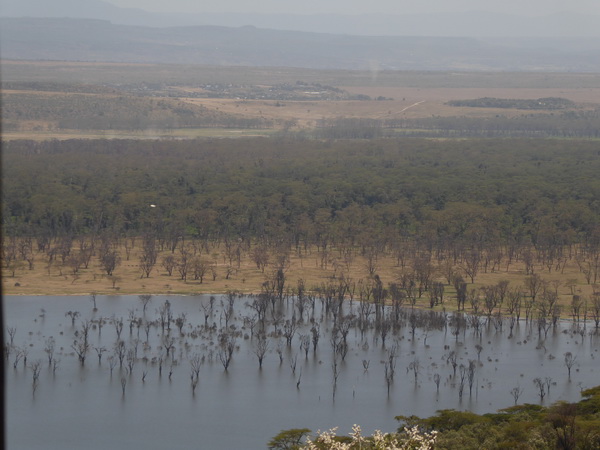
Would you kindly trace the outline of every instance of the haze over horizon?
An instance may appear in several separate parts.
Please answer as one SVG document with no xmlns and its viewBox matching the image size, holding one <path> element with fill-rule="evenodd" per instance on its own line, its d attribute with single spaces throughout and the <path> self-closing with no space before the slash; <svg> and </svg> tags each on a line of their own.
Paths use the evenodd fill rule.
<svg viewBox="0 0 600 450">
<path fill-rule="evenodd" d="M 247 5 L 240 0 L 204 1 L 200 4 L 187 0 L 174 0 L 167 4 L 153 0 L 1 0 L 0 17 L 79 18 L 109 20 L 112 24 L 157 27 L 222 26 L 227 27 L 253 26 L 258 28 L 344 35 L 377 36 L 499 37 L 504 38 L 600 38 L 600 1 L 576 0 L 567 5 L 562 1 L 531 0 L 518 3 L 512 0 L 500 4 L 490 1 L 459 0 L 452 2 L 452 8 L 440 0 L 427 0 L 420 2 L 377 0 L 368 4 L 356 0 L 319 2 L 315 0 L 299 3 L 268 0 L 249 11 Z M 585 41 L 584 46 L 595 45 Z"/>
<path fill-rule="evenodd" d="M 194 0 L 173 0 L 167 3 L 160 0 L 111 0 L 108 2 L 118 7 L 137 8 L 152 12 L 203 13 L 225 13 L 306 14 L 347 14 L 351 15 L 368 14 L 422 14 L 439 13 L 484 12 L 506 14 L 539 16 L 563 12 L 590 14 L 600 14 L 600 2 L 593 0 L 571 0 L 567 3 L 563 0 L 507 0 L 500 2 L 489 0 L 455 0 L 450 4 L 444 0 L 422 0 L 418 2 L 407 0 L 374 0 L 370 2 L 359 0 L 307 0 L 300 2 L 273 0 L 264 0 L 249 7 L 245 0 L 204 0 L 200 3 Z"/>
<path fill-rule="evenodd" d="M 568 6 L 577 12 L 558 13 L 559 2 L 552 1 L 542 8 L 539 0 L 530 0 L 523 9 L 511 8 L 512 0 L 500 7 L 487 0 L 478 3 L 480 11 L 460 12 L 473 6 L 472 0 L 459 0 L 451 12 L 442 12 L 445 2 L 429 0 L 418 6 L 405 2 L 411 8 L 400 9 L 388 0 L 376 0 L 369 13 L 352 15 L 366 10 L 354 0 L 349 0 L 347 9 L 340 7 L 340 0 L 329 0 L 323 8 L 310 0 L 303 7 L 310 15 L 300 13 L 287 2 L 268 14 L 265 8 L 253 12 L 175 12 L 180 8 L 194 8 L 189 1 L 175 0 L 169 4 L 169 12 L 151 12 L 151 8 L 163 8 L 153 0 L 2 0 L 0 14 L 2 22 L 0 47 L 4 58 L 31 59 L 43 58 L 121 61 L 240 65 L 277 65 L 319 68 L 370 68 L 374 64 L 387 69 L 434 70 L 487 70 L 598 71 L 600 48 L 600 14 L 583 14 L 583 9 L 594 10 L 592 3 L 580 0 Z M 239 0 L 224 0 L 221 10 L 244 9 Z M 525 16 L 535 6 L 546 15 Z M 201 7 L 208 9 L 214 4 L 209 0 Z M 148 9 L 130 8 L 138 5 Z"/>
</svg>

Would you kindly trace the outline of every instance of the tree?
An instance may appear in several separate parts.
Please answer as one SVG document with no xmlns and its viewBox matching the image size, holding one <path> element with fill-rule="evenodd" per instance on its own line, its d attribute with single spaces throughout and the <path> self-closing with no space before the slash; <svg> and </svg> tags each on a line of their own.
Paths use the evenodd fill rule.
<svg viewBox="0 0 600 450">
<path fill-rule="evenodd" d="M 354 450 L 366 449 L 379 450 L 406 450 L 410 449 L 431 450 L 435 447 L 438 433 L 434 431 L 430 433 L 420 431 L 418 427 L 404 427 L 401 433 L 397 434 L 393 434 L 383 433 L 377 430 L 369 437 L 362 436 L 361 428 L 357 425 L 354 425 L 349 437 L 340 437 L 336 436 L 336 429 L 318 433 L 314 440 L 309 437 L 305 446 L 300 446 L 299 449 Z"/>
<path fill-rule="evenodd" d="M 75 351 L 77 355 L 81 365 L 84 366 L 86 357 L 87 356 L 87 352 L 89 348 L 89 345 L 85 339 L 79 339 L 74 341 L 74 343 L 71 347 Z"/>
<path fill-rule="evenodd" d="M 560 402 L 552 406 L 548 413 L 547 420 L 552 425 L 556 438 L 556 448 L 565 449 L 585 448 L 577 445 L 577 439 L 576 435 L 580 428 L 577 423 L 577 405 L 564 402 Z"/>
<path fill-rule="evenodd" d="M 523 388 L 518 386 L 510 390 L 510 393 L 514 400 L 514 402 L 515 406 L 518 402 L 519 397 L 520 397 L 523 392 Z"/>
<path fill-rule="evenodd" d="M 535 377 L 533 381 L 538 390 L 540 401 L 541 402 L 543 403 L 545 395 L 546 395 L 546 382 L 539 377 Z"/>
<path fill-rule="evenodd" d="M 142 277 L 146 276 L 147 279 L 156 263 L 158 255 L 158 251 L 155 240 L 154 236 L 146 235 L 143 240 L 142 251 L 140 258 L 140 268 L 142 271 Z"/>
<path fill-rule="evenodd" d="M 190 269 L 191 261 L 190 255 L 188 249 L 182 245 L 180 249 L 180 254 L 177 260 L 177 266 L 176 266 L 181 278 L 184 282 L 187 281 L 187 277 L 189 269 Z"/>
<path fill-rule="evenodd" d="M 123 374 L 120 379 L 121 386 L 122 390 L 122 396 L 126 395 L 125 394 L 125 390 L 127 383 L 127 379 L 125 375 Z"/>
<path fill-rule="evenodd" d="M 184 334 L 183 333 L 182 330 L 184 325 L 185 325 L 187 318 L 187 314 L 185 313 L 180 313 L 178 317 L 175 320 L 175 324 L 177 327 L 179 331 L 180 335 Z"/>
<path fill-rule="evenodd" d="M 77 311 L 67 311 L 69 312 L 65 313 L 65 317 L 68 316 L 70 316 L 72 323 L 72 327 L 73 325 L 74 327 L 76 318 L 80 316 L 80 313 Z"/>
<path fill-rule="evenodd" d="M 254 247 L 251 254 L 252 258 L 256 265 L 259 270 L 264 273 L 265 268 L 269 261 L 269 256 L 267 247 L 263 244 Z"/>
<path fill-rule="evenodd" d="M 192 394 L 195 394 L 195 390 L 197 386 L 199 379 L 199 374 L 200 370 L 203 360 L 198 354 L 194 354 L 190 359 L 191 373 L 191 378 Z"/>
<path fill-rule="evenodd" d="M 100 258 L 100 264 L 103 269 L 107 274 L 108 276 L 112 276 L 115 269 L 117 268 L 121 261 L 120 257 L 117 250 L 111 250 L 107 249 L 101 253 Z"/>
<path fill-rule="evenodd" d="M 152 295 L 150 294 L 142 294 L 138 296 L 139 301 L 142 303 L 143 310 L 143 314 L 145 314 L 148 304 L 150 303 L 152 299 Z"/>
<path fill-rule="evenodd" d="M 286 345 L 291 346 L 292 341 L 298 325 L 296 321 L 293 317 L 292 320 L 286 320 L 285 324 L 284 325 L 284 330 L 283 334 L 286 339 Z"/>
<path fill-rule="evenodd" d="M 433 377 L 433 380 L 436 386 L 436 391 L 439 395 L 439 387 L 441 379 L 441 377 L 439 373 L 435 373 Z"/>
<path fill-rule="evenodd" d="M 481 252 L 477 250 L 473 249 L 465 255 L 463 269 L 467 275 L 470 279 L 472 284 L 474 283 L 474 280 L 479 271 L 481 260 Z"/>
<path fill-rule="evenodd" d="M 7 332 L 9 335 L 10 342 L 9 343 L 10 347 L 13 347 L 14 345 L 14 338 L 16 334 L 17 328 L 15 327 L 7 326 Z M 73 326 L 74 324 L 74 318 L 73 320 Z M 67 314 L 65 316 L 69 314 L 67 312 Z"/>
<path fill-rule="evenodd" d="M 533 301 L 535 302 L 537 296 L 543 288 L 546 283 L 538 274 L 533 274 L 525 279 L 525 286 L 529 293 Z"/>
<path fill-rule="evenodd" d="M 177 261 L 175 257 L 171 254 L 170 254 L 162 258 L 162 265 L 165 270 L 166 270 L 168 275 L 172 276 L 174 270 L 177 265 Z"/>
<path fill-rule="evenodd" d="M 409 365 L 407 371 L 412 370 L 413 372 L 415 384 L 417 383 L 418 379 L 418 375 L 420 371 L 421 366 L 419 360 L 419 358 L 415 356 L 413 360 Z"/>
<path fill-rule="evenodd" d="M 208 262 L 200 258 L 195 258 L 192 262 L 192 266 L 193 276 L 195 280 L 199 280 L 202 285 L 203 279 L 211 268 L 211 264 Z"/>
<path fill-rule="evenodd" d="M 166 299 L 165 302 L 159 307 L 157 311 L 159 315 L 159 319 L 161 327 L 161 330 L 164 334 L 165 328 L 170 331 L 170 323 L 172 319 L 172 314 L 170 302 Z"/>
<path fill-rule="evenodd" d="M 456 374 L 456 368 L 458 364 L 458 357 L 457 353 L 454 350 L 449 353 L 447 358 L 446 359 L 446 363 L 451 363 L 453 370 L 453 375 L 455 378 Z"/>
<path fill-rule="evenodd" d="M 258 359 L 259 365 L 259 369 L 262 369 L 263 360 L 269 348 L 269 341 L 264 332 L 260 332 L 257 337 L 257 340 L 255 345 L 254 352 Z"/>
<path fill-rule="evenodd" d="M 90 299 L 93 304 L 93 311 L 97 311 L 97 307 L 96 302 L 97 293 L 96 292 L 92 292 L 90 295 Z"/>
<path fill-rule="evenodd" d="M 218 356 L 223 366 L 225 371 L 227 371 L 232 359 L 233 353 L 235 349 L 236 345 L 236 341 L 235 336 L 231 333 L 226 331 L 219 334 L 219 347 L 217 351 Z"/>
<path fill-rule="evenodd" d="M 464 310 L 467 297 L 467 283 L 465 283 L 462 277 L 458 276 L 454 278 L 453 282 L 456 292 L 457 303 L 457 307 L 458 311 Z"/>
<path fill-rule="evenodd" d="M 571 370 L 574 365 L 576 360 L 576 356 L 575 356 L 570 352 L 566 352 L 564 355 L 564 363 L 568 370 L 568 378 L 570 382 L 571 380 Z"/>
<path fill-rule="evenodd" d="M 312 326 L 310 332 L 311 330 L 312 341 L 313 353 L 315 353 L 317 348 L 320 337 L 320 324 L 318 323 L 314 323 L 316 324 Z"/>
<path fill-rule="evenodd" d="M 45 344 L 44 352 L 47 354 L 49 367 L 50 365 L 51 367 L 53 361 L 56 343 L 55 338 L 51 336 L 50 337 L 46 339 Z"/>
<path fill-rule="evenodd" d="M 270 440 L 268 444 L 268 448 L 274 450 L 295 450 L 299 449 L 303 439 L 312 431 L 307 428 L 301 428 L 299 429 L 294 429 L 284 430 L 279 433 Z"/>
<path fill-rule="evenodd" d="M 468 372 L 467 376 L 469 385 L 469 395 L 472 395 L 472 388 L 474 383 L 476 367 L 477 367 L 477 362 L 474 360 L 469 360 L 468 368 Z"/>
<path fill-rule="evenodd" d="M 105 347 L 94 347 L 95 352 L 96 351 L 98 358 L 99 366 L 101 363 L 101 361 L 103 353 L 107 350 L 106 349 Z"/>
<path fill-rule="evenodd" d="M 595 324 L 595 331 L 597 334 L 600 328 L 600 293 L 594 293 L 592 299 L 591 314 Z"/>
<path fill-rule="evenodd" d="M 32 371 L 32 388 L 34 396 L 39 383 L 39 377 L 41 370 L 41 361 L 42 360 L 38 359 L 31 363 L 30 367 Z"/>
</svg>

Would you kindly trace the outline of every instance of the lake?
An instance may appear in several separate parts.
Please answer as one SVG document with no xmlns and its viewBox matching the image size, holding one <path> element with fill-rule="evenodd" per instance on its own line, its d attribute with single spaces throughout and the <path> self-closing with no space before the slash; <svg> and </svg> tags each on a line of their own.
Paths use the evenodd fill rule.
<svg viewBox="0 0 600 450">
<path fill-rule="evenodd" d="M 561 322 L 540 337 L 536 326 L 518 322 L 510 339 L 507 323 L 500 330 L 481 319 L 481 336 L 470 326 L 456 332 L 449 326 L 433 326 L 431 322 L 421 322 L 412 334 L 410 315 L 428 314 L 404 308 L 401 320 L 389 330 L 383 346 L 381 330 L 374 326 L 374 314 L 361 323 L 359 303 L 345 302 L 337 313 L 338 333 L 333 333 L 333 317 L 320 300 L 300 314 L 293 298 L 269 306 L 265 314 L 266 352 L 260 369 L 257 354 L 260 326 L 254 297 L 236 297 L 230 307 L 228 296 L 153 296 L 144 313 L 139 296 L 96 296 L 96 312 L 90 296 L 4 296 L 5 342 L 14 341 L 6 360 L 6 425 L 8 449 L 104 449 L 159 448 L 262 449 L 282 429 L 307 427 L 315 431 L 338 427 L 339 434 L 348 434 L 353 424 L 360 424 L 365 432 L 397 430 L 396 415 L 430 416 L 440 409 L 451 408 L 483 413 L 514 405 L 511 389 L 522 388 L 518 403 L 540 403 L 539 390 L 532 380 L 539 376 L 550 386 L 542 404 L 548 405 L 558 400 L 579 401 L 580 390 L 599 385 L 598 337 L 589 323 L 581 335 L 572 322 Z M 471 392 L 467 380 L 460 398 L 460 365 L 466 366 L 476 360 Z M 312 337 L 311 328 L 318 324 L 320 337 L 315 352 L 311 341 L 307 357 L 302 342 Z M 120 338 L 124 352 L 122 368 L 116 361 L 117 324 L 123 322 Z M 82 366 L 76 352 L 83 341 L 85 323 L 88 327 L 86 360 Z M 225 340 L 233 345 L 228 371 L 224 370 Z M 160 318 L 168 299 L 169 329 L 162 330 Z M 564 356 L 569 351 L 575 358 L 570 381 Z M 41 361 L 37 386 L 32 387 L 35 361 Z M 347 321 L 346 349 L 341 349 L 343 321 Z M 194 358 L 199 367 L 196 388 L 192 388 Z M 54 339 L 53 366 L 48 361 L 50 337 Z M 286 326 L 294 329 L 288 347 L 285 336 Z M 456 357 L 456 376 L 449 357 L 452 351 Z M 437 373 L 440 378 L 439 393 L 433 380 Z M 175 321 L 180 318 L 181 334 Z M 451 312 L 443 320 L 450 323 Z M 391 316 L 391 309 L 382 312 Z"/>
</svg>

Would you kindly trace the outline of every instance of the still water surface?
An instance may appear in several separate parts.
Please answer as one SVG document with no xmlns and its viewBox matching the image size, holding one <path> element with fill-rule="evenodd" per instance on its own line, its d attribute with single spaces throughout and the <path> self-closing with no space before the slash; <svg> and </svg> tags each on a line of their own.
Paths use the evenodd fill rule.
<svg viewBox="0 0 600 450">
<path fill-rule="evenodd" d="M 306 427 L 314 431 L 338 427 L 339 433 L 348 433 L 356 422 L 368 433 L 374 430 L 393 431 L 397 428 L 396 415 L 430 416 L 440 409 L 450 408 L 485 413 L 513 405 L 510 390 L 518 386 L 524 389 L 518 403 L 540 403 L 540 398 L 532 379 L 551 377 L 551 388 L 544 405 L 560 400 L 578 401 L 580 389 L 600 385 L 599 338 L 588 334 L 583 338 L 572 332 L 572 323 L 562 323 L 540 344 L 537 331 L 519 323 L 509 340 L 507 326 L 501 333 L 488 326 L 480 339 L 468 330 L 457 339 L 447 330 L 431 331 L 417 330 L 414 339 L 408 326 L 388 338 L 384 349 L 372 329 L 362 339 L 357 328 L 351 328 L 348 337 L 349 349 L 344 361 L 339 361 L 339 373 L 334 398 L 331 335 L 327 319 L 321 324 L 321 336 L 316 353 L 310 350 L 307 359 L 300 347 L 300 335 L 310 333 L 307 318 L 297 331 L 289 348 L 283 339 L 272 338 L 261 371 L 254 350 L 256 343 L 242 319 L 253 315 L 246 298 L 237 299 L 232 322 L 241 332 L 229 369 L 226 373 L 217 355 L 217 331 L 223 327 L 226 301 L 218 295 L 208 322 L 214 332 L 203 331 L 204 309 L 209 303 L 209 296 L 154 296 L 144 316 L 138 296 L 98 296 L 96 312 L 88 296 L 45 296 L 41 297 L 11 296 L 4 298 L 6 327 L 15 327 L 14 346 L 28 349 L 27 366 L 21 361 L 13 369 L 14 349 L 6 360 L 7 438 L 8 449 L 156 449 L 264 449 L 269 439 L 283 429 Z M 71 346 L 83 320 L 97 321 L 100 317 L 125 320 L 121 337 L 131 349 L 138 340 L 138 358 L 130 375 L 117 364 L 111 376 L 108 360 L 117 337 L 115 327 L 107 322 L 100 331 L 94 325 L 89 334 L 90 350 L 83 368 Z M 129 331 L 128 316 L 132 315 L 150 321 L 157 320 L 157 310 L 168 297 L 174 317 L 186 313 L 183 337 L 173 325 L 175 364 L 169 381 L 169 365 L 163 365 L 162 376 L 152 359 L 160 355 L 161 329 L 158 324 L 151 329 L 147 347 L 144 329 Z M 456 350 L 461 365 L 477 359 L 476 344 L 483 346 L 471 395 L 467 385 L 461 401 L 451 365 L 446 362 L 449 351 Z M 388 395 L 383 362 L 388 359 L 391 346 L 397 347 L 395 376 Z M 189 358 L 196 354 L 204 357 L 195 394 L 191 391 Z M 51 335 L 56 341 L 55 357 L 61 360 L 55 372 L 49 367 L 44 343 Z M 38 388 L 33 393 L 31 361 L 43 360 Z M 563 353 L 571 351 L 577 360 L 569 382 Z M 410 366 L 417 357 L 420 364 L 416 383 Z M 93 347 L 105 347 L 101 365 Z M 68 311 L 80 312 L 73 328 Z M 276 350 L 278 340 L 283 343 L 283 363 Z M 439 394 L 433 380 L 435 372 L 441 375 Z M 346 314 L 356 313 L 356 304 L 344 306 Z M 124 395 L 121 384 L 122 374 L 127 380 Z M 291 365 L 295 357 L 297 362 L 294 374 Z M 289 306 L 282 313 L 291 314 Z M 197 338 L 189 337 L 195 329 Z M 367 371 L 362 361 L 369 361 Z M 322 316 L 317 308 L 317 321 Z"/>
</svg>

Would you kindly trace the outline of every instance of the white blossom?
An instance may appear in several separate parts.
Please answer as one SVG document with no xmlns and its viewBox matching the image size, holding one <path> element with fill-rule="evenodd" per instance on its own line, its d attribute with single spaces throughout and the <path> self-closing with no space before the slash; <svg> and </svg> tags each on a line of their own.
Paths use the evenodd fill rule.
<svg viewBox="0 0 600 450">
<path fill-rule="evenodd" d="M 350 434 L 351 442 L 341 442 L 336 439 L 336 434 L 337 428 L 333 428 L 327 431 L 318 431 L 314 440 L 307 438 L 307 443 L 300 449 L 313 450 L 318 450 L 322 449 L 333 450 L 414 450 L 430 450 L 434 448 L 437 435 L 435 431 L 428 433 L 419 431 L 418 427 L 404 428 L 406 435 L 402 436 L 391 433 L 384 433 L 377 429 L 370 438 L 362 435 L 362 431 L 359 425 L 354 425 Z"/>
</svg>

